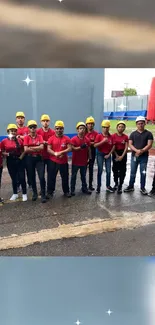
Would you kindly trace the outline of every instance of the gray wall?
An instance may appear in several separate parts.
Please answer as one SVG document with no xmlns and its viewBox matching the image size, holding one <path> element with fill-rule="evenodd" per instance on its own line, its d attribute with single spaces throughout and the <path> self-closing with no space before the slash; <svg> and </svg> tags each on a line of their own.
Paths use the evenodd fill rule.
<svg viewBox="0 0 155 325">
<path fill-rule="evenodd" d="M 55 120 L 59 119 L 65 121 L 65 133 L 75 133 L 75 126 L 78 121 L 83 120 L 89 115 L 93 115 L 96 120 L 96 129 L 100 129 L 100 123 L 102 116 L 104 101 L 103 102 L 104 94 L 104 69 L 0 69 L 0 100 L 1 104 L 0 135 L 6 134 L 6 125 L 15 121 L 15 113 L 18 111 L 24 111 L 26 115 L 26 120 L 31 119 L 36 119 L 39 124 L 41 114 L 46 113 L 51 116 L 51 126 L 53 127 Z M 23 81 L 28 76 L 35 81 L 30 83 L 29 86 Z"/>
<path fill-rule="evenodd" d="M 106 112 L 110 112 L 121 111 L 121 108 L 117 106 L 119 106 L 123 103 L 124 106 L 127 106 L 122 110 L 125 111 L 130 111 L 135 110 L 133 111 L 140 110 L 147 110 L 148 100 L 148 96 L 146 95 L 144 96 L 138 96 L 122 97 L 105 99 L 104 102 L 104 111 Z"/>
</svg>

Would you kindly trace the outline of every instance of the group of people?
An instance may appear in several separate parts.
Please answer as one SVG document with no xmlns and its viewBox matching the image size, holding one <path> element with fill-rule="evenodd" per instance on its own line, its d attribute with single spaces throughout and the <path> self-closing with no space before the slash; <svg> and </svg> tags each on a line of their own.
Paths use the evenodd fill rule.
<svg viewBox="0 0 155 325">
<path fill-rule="evenodd" d="M 122 194 L 122 188 L 126 174 L 128 149 L 130 148 L 131 152 L 131 169 L 129 185 L 124 190 L 124 192 L 129 192 L 134 190 L 134 186 L 138 165 L 140 165 L 140 190 L 143 195 L 148 194 L 145 188 L 147 167 L 149 151 L 153 143 L 153 136 L 151 132 L 145 129 L 145 119 L 142 115 L 136 118 L 136 130 L 130 134 L 129 138 L 125 133 L 126 125 L 125 121 L 119 121 L 116 126 L 116 133 L 110 134 L 110 120 L 103 120 L 101 124 L 101 133 L 95 132 L 95 121 L 92 116 L 88 117 L 85 122 L 78 122 L 76 126 L 77 135 L 71 138 L 64 134 L 64 121 L 55 121 L 54 130 L 50 128 L 50 116 L 44 113 L 41 117 L 41 126 L 39 129 L 36 120 L 29 120 L 25 127 L 25 114 L 22 112 L 16 112 L 16 124 L 9 124 L 7 128 L 7 137 L 0 142 L 0 190 L 3 167 L 3 161 L 5 157 L 8 171 L 12 181 L 13 194 L 9 200 L 13 201 L 17 200 L 20 186 L 22 190 L 22 200 L 27 202 L 27 184 L 32 190 L 32 200 L 36 201 L 38 197 L 38 191 L 36 181 L 36 170 L 38 174 L 40 186 L 41 202 L 44 203 L 54 195 L 57 175 L 59 170 L 62 181 L 62 189 L 65 197 L 69 198 L 75 195 L 76 182 L 78 170 L 80 173 L 83 193 L 89 195 L 96 189 L 93 187 L 94 165 L 96 157 L 98 169 L 97 176 L 97 186 L 96 193 L 100 193 L 102 182 L 103 165 L 105 162 L 106 180 L 106 191 L 112 193 L 116 192 Z M 68 153 L 72 152 L 71 180 L 69 184 L 69 176 Z M 149 195 L 155 195 L 155 175 L 154 177 L 152 187 Z M 111 164 L 115 184 L 113 188 L 111 185 Z M 86 175 L 88 170 L 89 182 L 87 185 Z M 4 202 L 0 194 L 0 203 Z M 47 171 L 47 181 L 45 176 Z"/>
</svg>

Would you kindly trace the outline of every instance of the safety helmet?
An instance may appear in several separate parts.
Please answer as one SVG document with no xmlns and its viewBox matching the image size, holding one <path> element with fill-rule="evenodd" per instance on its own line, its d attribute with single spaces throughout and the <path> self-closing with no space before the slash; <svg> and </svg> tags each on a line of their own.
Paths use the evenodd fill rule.
<svg viewBox="0 0 155 325">
<path fill-rule="evenodd" d="M 27 127 L 32 126 L 30 125 L 34 125 L 37 126 L 37 122 L 34 120 L 29 120 L 27 124 Z"/>
<path fill-rule="evenodd" d="M 95 119 L 91 116 L 87 118 L 85 123 L 87 124 L 91 123 L 95 124 Z"/>
<path fill-rule="evenodd" d="M 103 120 L 101 124 L 102 127 L 110 127 L 110 121 L 108 120 Z"/>
<path fill-rule="evenodd" d="M 64 129 L 64 122 L 60 120 L 59 120 L 55 122 L 55 127 L 63 127 Z"/>
<path fill-rule="evenodd" d="M 126 123 L 124 121 L 120 121 L 117 123 L 117 128 L 118 126 L 118 125 L 123 124 L 126 128 Z"/>
<path fill-rule="evenodd" d="M 49 115 L 43 114 L 40 119 L 41 121 L 45 121 L 46 120 L 50 121 L 50 119 Z"/>
<path fill-rule="evenodd" d="M 76 128 L 77 130 L 79 126 L 83 126 L 86 127 L 86 124 L 83 122 L 78 122 L 76 126 Z"/>
<path fill-rule="evenodd" d="M 17 112 L 16 115 L 16 117 L 24 117 L 25 119 L 25 116 L 24 112 Z"/>
<path fill-rule="evenodd" d="M 7 128 L 7 132 L 8 131 L 12 129 L 16 129 L 17 130 L 18 129 L 16 125 L 17 124 L 8 124 Z"/>
<path fill-rule="evenodd" d="M 145 117 L 143 116 L 138 116 L 136 119 L 136 123 L 140 121 L 144 121 L 145 123 Z"/>
</svg>

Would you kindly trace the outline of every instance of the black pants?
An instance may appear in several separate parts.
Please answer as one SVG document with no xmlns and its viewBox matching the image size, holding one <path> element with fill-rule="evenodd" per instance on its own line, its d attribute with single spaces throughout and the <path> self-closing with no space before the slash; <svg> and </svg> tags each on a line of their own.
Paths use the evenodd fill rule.
<svg viewBox="0 0 155 325">
<path fill-rule="evenodd" d="M 18 178 L 19 176 L 19 180 L 22 187 L 22 191 L 24 195 L 25 194 L 27 193 L 26 187 L 25 172 L 25 168 L 23 160 L 21 160 L 17 157 L 13 156 L 8 156 L 7 159 L 7 166 L 9 174 L 11 178 L 12 182 L 13 193 L 16 194 L 17 194 L 17 190 L 18 184 L 17 180 Z M 18 177 L 17 176 L 18 174 Z"/>
<path fill-rule="evenodd" d="M 82 185 L 82 191 L 86 191 L 87 189 L 86 176 L 87 166 L 80 166 L 72 165 L 72 169 L 71 182 L 71 192 L 74 192 L 75 190 L 77 175 L 79 169 L 80 171 L 80 173 Z"/>
<path fill-rule="evenodd" d="M 113 167 L 112 167 L 114 179 L 115 184 L 118 185 L 118 183 L 121 187 L 123 185 L 126 174 L 127 158 L 127 153 L 122 160 L 123 161 L 117 161 L 115 160 L 116 158 L 115 154 L 113 154 Z M 124 151 L 121 150 L 117 151 L 117 153 L 120 157 L 123 153 L 123 152 Z"/>
<path fill-rule="evenodd" d="M 92 159 L 90 160 L 89 161 L 89 187 L 92 187 L 93 180 L 93 176 L 94 166 L 96 155 L 96 147 L 95 149 L 92 145 L 91 150 L 91 155 Z"/>
<path fill-rule="evenodd" d="M 152 184 L 152 189 L 155 190 L 155 173 L 154 176 Z"/>
<path fill-rule="evenodd" d="M 51 184 L 50 175 L 50 159 L 45 159 L 43 160 L 44 164 L 44 178 L 45 176 L 45 171 L 47 167 L 47 193 L 50 193 L 48 194 L 52 193 L 52 189 L 50 188 Z M 46 187 L 46 179 L 45 181 L 45 189 Z"/>
<path fill-rule="evenodd" d="M 23 159 L 23 163 L 26 171 L 27 177 L 27 182 L 30 187 L 31 185 L 31 179 L 29 173 L 29 171 L 27 167 L 26 160 L 26 155 Z M 18 188 L 21 184 L 20 183 L 20 178 L 18 174 L 17 177 L 17 182 Z"/>
<path fill-rule="evenodd" d="M 50 193 L 53 193 L 55 190 L 56 182 L 56 178 L 59 170 L 62 181 L 62 189 L 64 193 L 64 194 L 69 193 L 69 168 L 68 163 L 64 164 L 58 164 L 50 160 L 49 167 L 49 175 L 50 183 L 49 187 L 50 189 Z"/>
<path fill-rule="evenodd" d="M 39 179 L 41 190 L 41 195 L 44 196 L 45 194 L 45 186 L 44 169 L 44 164 L 43 160 L 41 156 L 37 156 L 27 155 L 26 158 L 26 164 L 30 178 L 31 183 L 33 192 L 35 194 L 37 194 L 36 174 L 36 170 L 37 171 Z"/>
<path fill-rule="evenodd" d="M 2 177 L 3 167 L 0 167 L 0 189 L 1 187 L 1 183 Z"/>
</svg>

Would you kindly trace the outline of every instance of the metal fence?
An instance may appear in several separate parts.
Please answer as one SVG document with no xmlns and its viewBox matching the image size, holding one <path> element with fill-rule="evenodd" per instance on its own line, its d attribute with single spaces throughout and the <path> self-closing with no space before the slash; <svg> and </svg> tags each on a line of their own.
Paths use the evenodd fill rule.
<svg viewBox="0 0 155 325">
<path fill-rule="evenodd" d="M 136 111 L 147 110 L 148 102 L 148 95 L 143 95 L 145 96 L 138 96 L 120 97 L 114 98 L 104 99 L 104 112 L 108 112 L 127 111 Z"/>
</svg>

